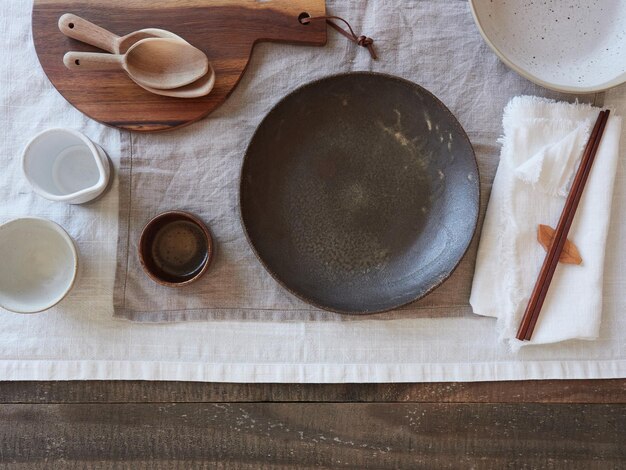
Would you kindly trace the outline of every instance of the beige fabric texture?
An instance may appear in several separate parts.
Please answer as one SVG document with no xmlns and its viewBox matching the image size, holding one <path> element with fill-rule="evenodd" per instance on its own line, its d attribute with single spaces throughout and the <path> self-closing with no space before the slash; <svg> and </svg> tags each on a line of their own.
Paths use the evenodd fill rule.
<svg viewBox="0 0 626 470">
<path fill-rule="evenodd" d="M 488 49 L 477 32 L 466 2 L 421 2 L 338 2 L 328 2 L 328 11 L 351 21 L 355 29 L 374 38 L 380 60 L 372 61 L 366 50 L 356 46 L 330 28 L 328 34 L 329 44 L 323 48 L 294 46 L 262 46 L 257 48 L 242 82 L 224 105 L 206 119 L 185 129 L 158 135 L 132 134 L 131 154 L 122 155 L 120 185 L 120 227 L 115 295 L 115 315 L 135 321 L 159 322 L 222 319 L 293 321 L 308 320 L 362 321 L 359 317 L 330 313 L 307 305 L 282 289 L 262 267 L 249 247 L 240 224 L 238 204 L 239 173 L 247 145 L 256 127 L 271 108 L 286 94 L 307 82 L 331 74 L 359 70 L 369 70 L 397 75 L 416 82 L 430 90 L 448 106 L 465 128 L 474 146 L 481 173 L 483 214 L 498 159 L 502 110 L 511 97 L 520 94 L 560 96 L 530 83 L 504 67 Z M 196 283 L 177 290 L 156 284 L 143 273 L 137 254 L 137 246 L 141 230 L 152 216 L 170 209 L 188 210 L 198 215 L 209 224 L 215 238 L 217 255 L 208 274 Z M 426 317 L 457 317 L 471 313 L 468 302 L 477 244 L 475 239 L 469 251 L 451 278 L 427 297 L 393 312 L 376 315 L 370 318 L 387 319 Z"/>
</svg>

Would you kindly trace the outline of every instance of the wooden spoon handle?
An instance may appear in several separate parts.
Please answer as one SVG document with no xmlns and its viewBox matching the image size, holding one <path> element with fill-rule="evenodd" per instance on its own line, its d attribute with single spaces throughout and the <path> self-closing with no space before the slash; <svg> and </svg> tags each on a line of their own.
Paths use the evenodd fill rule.
<svg viewBox="0 0 626 470">
<path fill-rule="evenodd" d="M 69 37 L 99 48 L 112 53 L 116 53 L 118 36 L 105 29 L 78 16 L 73 14 L 68 13 L 61 16 L 58 23 L 58 27 L 63 34 Z"/>
<path fill-rule="evenodd" d="M 124 56 L 120 55 L 103 53 L 95 53 L 70 51 L 65 54 L 63 61 L 66 67 L 71 70 L 116 70 L 123 69 L 123 62 Z"/>
</svg>

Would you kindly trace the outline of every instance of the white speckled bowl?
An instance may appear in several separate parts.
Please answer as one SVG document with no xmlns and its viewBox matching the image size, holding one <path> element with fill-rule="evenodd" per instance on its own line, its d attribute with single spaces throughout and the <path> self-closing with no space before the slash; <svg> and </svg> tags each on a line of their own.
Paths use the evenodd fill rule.
<svg viewBox="0 0 626 470">
<path fill-rule="evenodd" d="M 601 91 L 626 82 L 626 0 L 470 0 L 472 13 L 482 36 L 504 63 L 523 76 L 544 87 L 563 92 L 586 93 Z"/>
</svg>

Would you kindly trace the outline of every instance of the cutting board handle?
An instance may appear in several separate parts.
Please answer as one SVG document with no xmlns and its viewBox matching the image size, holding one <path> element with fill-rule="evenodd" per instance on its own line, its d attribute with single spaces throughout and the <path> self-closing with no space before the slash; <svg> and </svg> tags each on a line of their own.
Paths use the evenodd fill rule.
<svg viewBox="0 0 626 470">
<path fill-rule="evenodd" d="M 260 9 L 268 9 L 282 11 L 286 12 L 298 10 L 298 14 L 305 12 L 313 15 L 318 13 L 320 6 L 325 8 L 325 0 L 321 2 L 318 0 L 266 0 L 262 1 L 256 0 L 252 0 L 255 1 Z M 308 9 L 313 9 L 314 11 L 309 12 Z"/>
<path fill-rule="evenodd" d="M 119 37 L 107 30 L 76 15 L 70 13 L 66 13 L 60 17 L 58 24 L 60 31 L 66 36 L 99 48 L 112 53 L 116 53 L 116 43 Z"/>
<path fill-rule="evenodd" d="M 325 0 L 247 0 L 251 10 L 257 13 L 241 19 L 245 22 L 243 27 L 253 32 L 255 42 L 262 41 L 272 41 L 324 45 L 326 24 L 315 24 L 305 25 L 301 24 L 299 19 L 301 14 L 306 14 L 313 17 L 326 15 Z M 320 32 L 322 32 L 322 38 L 320 42 Z"/>
</svg>

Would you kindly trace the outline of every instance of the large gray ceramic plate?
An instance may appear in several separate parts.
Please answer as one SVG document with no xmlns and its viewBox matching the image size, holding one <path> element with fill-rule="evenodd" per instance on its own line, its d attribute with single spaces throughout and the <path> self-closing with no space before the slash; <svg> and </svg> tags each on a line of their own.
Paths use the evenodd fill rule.
<svg viewBox="0 0 626 470">
<path fill-rule="evenodd" d="M 325 78 L 301 87 L 280 101 L 261 122 L 248 147 L 241 174 L 240 205 L 243 226 L 249 241 L 260 261 L 277 281 L 296 296 L 317 307 L 343 313 L 371 313 L 389 310 L 423 297 L 448 278 L 464 255 L 475 230 L 479 207 L 479 176 L 472 146 L 457 120 L 438 99 L 422 87 L 403 79 L 376 73 L 352 73 Z"/>
</svg>

